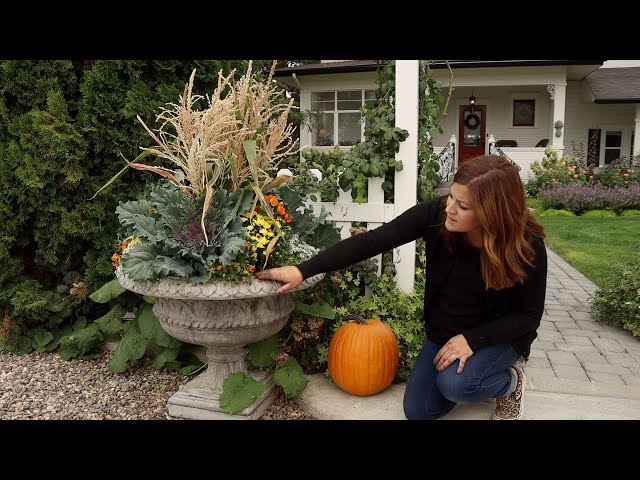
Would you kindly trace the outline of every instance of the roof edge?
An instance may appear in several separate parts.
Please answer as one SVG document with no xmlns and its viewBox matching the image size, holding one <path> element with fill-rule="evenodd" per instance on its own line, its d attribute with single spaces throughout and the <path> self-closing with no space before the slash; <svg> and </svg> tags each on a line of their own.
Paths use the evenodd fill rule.
<svg viewBox="0 0 640 480">
<path fill-rule="evenodd" d="M 298 76 L 308 75 L 325 74 L 346 73 L 365 72 L 376 71 L 378 68 L 378 64 L 343 65 L 337 65 L 329 67 L 312 67 L 310 68 L 303 65 L 295 67 L 288 67 L 277 69 L 274 73 L 274 77 L 279 77 L 288 76 L 294 73 Z"/>
<path fill-rule="evenodd" d="M 467 60 L 453 60 L 449 61 L 449 65 L 453 68 L 469 68 L 492 67 L 505 67 L 528 66 L 550 66 L 573 65 L 602 65 L 605 60 L 597 60 L 592 60 Z M 446 64 L 442 61 L 435 61 L 431 68 L 436 69 L 443 68 L 447 68 Z"/>
<path fill-rule="evenodd" d="M 605 60 L 601 59 L 594 59 L 590 60 L 448 60 L 450 68 L 514 67 L 523 66 L 550 66 L 573 65 L 602 65 Z M 293 67 L 285 67 L 277 69 L 274 73 L 274 77 L 281 77 L 288 76 L 294 73 L 298 76 L 309 75 L 364 72 L 376 71 L 379 66 L 375 63 L 367 63 L 351 64 L 346 63 L 332 64 L 325 64 L 301 65 Z M 434 60 L 430 67 L 434 69 L 439 69 L 448 68 L 445 60 Z M 381 61 L 380 65 L 386 64 L 386 61 Z"/>
<path fill-rule="evenodd" d="M 594 100 L 593 104 L 632 104 L 637 103 L 635 104 L 640 104 L 640 98 L 636 98 L 634 99 L 598 99 Z"/>
</svg>

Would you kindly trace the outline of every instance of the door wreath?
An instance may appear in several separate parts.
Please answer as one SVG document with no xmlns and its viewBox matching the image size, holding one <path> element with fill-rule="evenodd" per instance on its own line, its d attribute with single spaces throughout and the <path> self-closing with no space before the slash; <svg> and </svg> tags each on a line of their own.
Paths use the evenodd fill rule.
<svg viewBox="0 0 640 480">
<path fill-rule="evenodd" d="M 468 115 L 464 121 L 464 125 L 470 130 L 474 130 L 477 129 L 480 123 L 480 120 L 478 115 L 474 113 L 472 113 Z"/>
</svg>

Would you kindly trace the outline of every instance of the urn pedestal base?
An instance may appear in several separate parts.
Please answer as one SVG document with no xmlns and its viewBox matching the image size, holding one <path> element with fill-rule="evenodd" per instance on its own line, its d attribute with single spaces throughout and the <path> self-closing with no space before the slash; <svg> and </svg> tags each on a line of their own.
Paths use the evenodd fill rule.
<svg viewBox="0 0 640 480">
<path fill-rule="evenodd" d="M 221 392 L 217 392 L 208 387 L 203 376 L 198 377 L 183 386 L 169 398 L 168 403 L 169 416 L 199 420 L 251 420 L 258 419 L 269 407 L 276 398 L 275 386 L 271 373 L 262 371 L 250 371 L 249 373 L 254 380 L 266 386 L 262 395 L 254 401 L 252 405 L 239 414 L 226 414 L 219 406 Z"/>
<path fill-rule="evenodd" d="M 167 277 L 155 282 L 140 282 L 131 280 L 118 269 L 116 273 L 120 283 L 124 288 L 140 294 L 156 297 L 153 311 L 163 330 L 173 337 L 187 343 L 206 346 L 208 363 L 207 370 L 178 390 L 167 402 L 170 416 L 192 419 L 258 419 L 275 399 L 275 386 L 272 373 L 263 371 L 248 371 L 245 361 L 245 346 L 265 339 L 277 334 L 285 325 L 295 306 L 291 292 L 313 286 L 321 280 L 324 274 L 319 274 L 307 279 L 294 289 L 284 294 L 276 294 L 281 282 L 254 279 L 248 284 L 219 281 L 212 281 L 205 284 L 192 284 L 176 277 Z M 265 387 L 263 394 L 241 413 L 232 415 L 225 413 L 219 406 L 224 382 L 231 373 L 246 372 Z"/>
</svg>

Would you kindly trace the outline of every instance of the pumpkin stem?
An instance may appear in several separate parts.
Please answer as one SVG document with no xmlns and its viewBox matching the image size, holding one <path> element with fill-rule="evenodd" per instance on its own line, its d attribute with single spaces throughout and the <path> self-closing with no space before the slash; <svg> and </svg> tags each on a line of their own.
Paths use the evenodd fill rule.
<svg viewBox="0 0 640 480">
<path fill-rule="evenodd" d="M 348 315 L 343 319 L 346 321 L 351 320 L 355 320 L 357 323 L 365 325 L 367 324 L 367 322 L 362 315 Z"/>
</svg>

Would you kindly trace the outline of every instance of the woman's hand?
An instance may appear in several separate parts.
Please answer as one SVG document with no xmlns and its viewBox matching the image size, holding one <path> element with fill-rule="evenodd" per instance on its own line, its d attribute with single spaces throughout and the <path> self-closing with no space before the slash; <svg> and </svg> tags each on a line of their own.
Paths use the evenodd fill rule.
<svg viewBox="0 0 640 480">
<path fill-rule="evenodd" d="M 276 293 L 286 293 L 301 284 L 304 279 L 302 274 L 298 268 L 294 266 L 286 266 L 284 267 L 272 268 L 255 273 L 255 277 L 260 280 L 273 280 L 282 282 L 285 284 L 279 288 Z"/>
<path fill-rule="evenodd" d="M 457 371 L 458 374 L 462 373 L 467 359 L 474 354 L 469 346 L 467 340 L 462 334 L 458 334 L 450 339 L 439 351 L 435 357 L 433 363 L 435 364 L 438 371 L 442 371 L 457 359 L 459 359 L 459 365 Z"/>
</svg>

